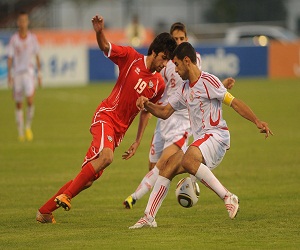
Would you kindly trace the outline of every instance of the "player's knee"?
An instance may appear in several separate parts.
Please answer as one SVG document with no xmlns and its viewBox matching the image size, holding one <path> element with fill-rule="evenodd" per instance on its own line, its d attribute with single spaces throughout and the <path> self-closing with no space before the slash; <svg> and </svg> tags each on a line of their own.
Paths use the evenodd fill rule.
<svg viewBox="0 0 300 250">
<path fill-rule="evenodd" d="M 156 164 L 156 163 L 149 162 L 148 167 L 150 172 L 152 169 L 153 169 Z"/>
<path fill-rule="evenodd" d="M 86 189 L 92 186 L 93 182 L 94 181 L 89 181 L 84 187 L 84 189 Z"/>
<path fill-rule="evenodd" d="M 191 161 L 190 157 L 186 157 L 186 156 L 185 154 L 183 158 L 182 159 L 182 163 L 181 161 L 182 166 L 186 171 L 190 173 L 190 168 L 189 168 L 191 165 L 192 164 Z"/>
<path fill-rule="evenodd" d="M 100 154 L 98 159 L 100 164 L 101 165 L 105 167 L 109 166 L 113 161 L 113 153 L 111 149 L 103 149 Z"/>
</svg>

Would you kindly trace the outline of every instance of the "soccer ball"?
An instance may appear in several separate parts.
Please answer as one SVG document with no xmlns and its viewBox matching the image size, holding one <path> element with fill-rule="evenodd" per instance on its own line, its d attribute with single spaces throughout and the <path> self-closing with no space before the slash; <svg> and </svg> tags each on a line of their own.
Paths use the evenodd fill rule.
<svg viewBox="0 0 300 250">
<path fill-rule="evenodd" d="M 177 183 L 175 194 L 178 202 L 181 206 L 185 208 L 189 208 L 196 204 L 198 201 L 198 200 L 200 193 L 200 189 L 199 185 L 195 182 L 192 182 L 191 178 L 190 177 L 186 177 L 182 179 Z"/>
</svg>

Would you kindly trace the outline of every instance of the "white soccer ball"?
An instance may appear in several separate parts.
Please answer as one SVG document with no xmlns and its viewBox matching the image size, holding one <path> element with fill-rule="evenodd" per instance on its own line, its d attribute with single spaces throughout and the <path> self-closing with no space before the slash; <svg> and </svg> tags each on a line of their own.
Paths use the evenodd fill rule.
<svg viewBox="0 0 300 250">
<path fill-rule="evenodd" d="M 195 205 L 198 201 L 198 200 L 200 193 L 200 189 L 199 185 L 195 182 L 192 182 L 191 178 L 190 177 L 186 177 L 182 179 L 177 183 L 175 194 L 176 194 L 176 196 L 177 200 L 180 205 L 185 208 L 189 208 Z"/>
</svg>

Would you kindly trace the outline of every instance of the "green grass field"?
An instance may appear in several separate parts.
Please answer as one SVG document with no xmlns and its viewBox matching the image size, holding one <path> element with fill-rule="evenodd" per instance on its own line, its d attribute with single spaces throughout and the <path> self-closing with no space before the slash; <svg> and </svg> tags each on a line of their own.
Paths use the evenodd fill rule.
<svg viewBox="0 0 300 250">
<path fill-rule="evenodd" d="M 114 162 L 91 188 L 83 192 L 72 201 L 72 210 L 68 212 L 59 209 L 54 214 L 58 224 L 38 224 L 35 220 L 36 210 L 66 182 L 74 177 L 78 172 L 91 139 L 89 132 L 90 121 L 98 104 L 110 91 L 112 84 L 98 84 L 75 88 L 46 88 L 38 90 L 36 96 L 36 114 L 33 125 L 34 142 L 18 143 L 14 114 L 14 105 L 9 90 L 0 91 L 0 244 L 0 249 L 300 249 L 300 201 L 299 197 L 300 161 L 300 111 L 300 80 L 275 80 L 253 79 L 249 80 L 238 80 L 231 93 L 245 101 L 261 119 L 268 122 L 275 135 L 266 140 L 251 123 L 245 120 L 228 107 L 224 107 L 224 115 L 231 132 L 231 147 L 222 163 L 214 172 L 224 185 L 240 197 L 240 212 L 235 220 L 229 219 L 223 202 L 212 192 L 202 185 L 200 199 L 195 207 L 188 209 L 181 208 L 175 199 L 175 185 L 183 175 L 175 177 L 168 195 L 157 216 L 158 228 L 147 228 L 139 230 L 129 230 L 128 227 L 132 225 L 142 216 L 148 199 L 148 195 L 138 202 L 132 210 L 125 210 L 122 205 L 123 200 L 135 189 L 141 179 L 147 171 L 148 153 L 149 145 L 156 119 L 152 118 L 136 155 L 126 162 L 120 158 L 134 140 L 137 122 L 129 129 L 120 147 L 116 149 Z"/>
</svg>

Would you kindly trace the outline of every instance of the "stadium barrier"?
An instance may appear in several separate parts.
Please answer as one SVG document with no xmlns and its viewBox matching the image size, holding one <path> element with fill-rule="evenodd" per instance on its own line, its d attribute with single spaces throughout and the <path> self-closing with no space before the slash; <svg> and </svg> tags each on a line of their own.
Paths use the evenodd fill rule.
<svg viewBox="0 0 300 250">
<path fill-rule="evenodd" d="M 109 60 L 102 53 L 97 46 L 94 32 L 52 31 L 35 31 L 40 42 L 41 46 L 41 58 L 44 83 L 44 86 L 77 85 L 82 85 L 92 82 L 115 80 L 118 74 L 118 68 Z M 265 47 L 253 46 L 235 46 L 231 47 L 227 46 L 196 46 L 195 49 L 202 55 L 202 69 L 218 76 L 222 79 L 229 76 L 237 78 L 242 77 L 295 78 L 300 78 L 300 41 L 296 43 L 278 43 L 274 42 Z M 0 87 L 5 88 L 7 85 L 7 46 L 11 33 L 0 32 Z M 120 31 L 108 33 L 109 40 L 120 44 L 125 44 L 124 35 L 120 35 Z M 147 54 L 147 47 L 137 49 L 143 54 Z"/>
</svg>

